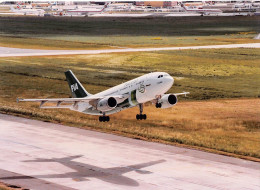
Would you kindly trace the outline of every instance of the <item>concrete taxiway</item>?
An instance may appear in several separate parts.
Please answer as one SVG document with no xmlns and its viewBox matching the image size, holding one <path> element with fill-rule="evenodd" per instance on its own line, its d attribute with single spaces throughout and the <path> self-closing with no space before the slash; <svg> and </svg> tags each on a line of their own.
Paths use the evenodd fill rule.
<svg viewBox="0 0 260 190">
<path fill-rule="evenodd" d="M 151 190 L 156 189 L 201 189 L 260 189 L 260 165 L 259 163 L 213 154 L 200 151 L 138 140 L 97 132 L 75 128 L 0 114 L 0 181 L 10 184 L 21 186 L 25 188 L 41 190 L 42 189 L 62 190 L 73 189 L 147 189 Z"/>
<path fill-rule="evenodd" d="M 172 47 L 152 48 L 134 48 L 114 49 L 93 50 L 50 50 L 30 49 L 12 48 L 4 47 L 0 47 L 0 57 L 5 57 L 24 56 L 38 56 L 59 55 L 67 55 L 88 54 L 94 54 L 109 53 L 130 52 L 136 52 L 155 51 L 176 50 L 198 49 L 207 49 L 228 48 L 260 48 L 260 43 L 249 43 L 247 44 L 238 44 L 218 45 L 198 46 L 178 47 Z"/>
</svg>

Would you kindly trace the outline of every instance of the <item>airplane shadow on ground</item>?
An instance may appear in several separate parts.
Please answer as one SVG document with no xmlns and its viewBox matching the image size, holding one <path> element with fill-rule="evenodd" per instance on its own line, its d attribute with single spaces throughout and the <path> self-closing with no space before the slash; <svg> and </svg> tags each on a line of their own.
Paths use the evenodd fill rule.
<svg viewBox="0 0 260 190">
<path fill-rule="evenodd" d="M 110 183 L 119 185 L 132 186 L 139 186 L 139 183 L 135 180 L 122 175 L 123 174 L 134 171 L 140 174 L 151 174 L 152 172 L 144 170 L 140 170 L 143 168 L 165 162 L 165 160 L 152 161 L 144 163 L 126 166 L 121 167 L 105 168 L 101 168 L 96 166 L 74 161 L 72 160 L 81 157 L 84 155 L 77 155 L 73 156 L 61 158 L 47 159 L 43 159 L 39 158 L 34 160 L 27 160 L 23 162 L 56 162 L 61 164 L 74 170 L 75 171 L 62 174 L 39 175 L 25 176 L 18 176 L 6 177 L 0 178 L 0 180 L 24 179 L 37 178 L 71 178 L 76 181 L 88 181 L 88 178 L 96 178 L 103 181 Z"/>
</svg>

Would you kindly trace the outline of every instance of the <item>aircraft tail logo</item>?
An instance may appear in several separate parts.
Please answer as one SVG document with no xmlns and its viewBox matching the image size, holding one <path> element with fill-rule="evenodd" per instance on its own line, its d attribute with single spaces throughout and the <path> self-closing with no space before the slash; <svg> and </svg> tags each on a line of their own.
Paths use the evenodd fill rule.
<svg viewBox="0 0 260 190">
<path fill-rule="evenodd" d="M 71 87 L 71 91 L 74 92 L 77 90 L 78 90 L 78 86 L 76 82 L 75 84 L 72 84 Z"/>
</svg>

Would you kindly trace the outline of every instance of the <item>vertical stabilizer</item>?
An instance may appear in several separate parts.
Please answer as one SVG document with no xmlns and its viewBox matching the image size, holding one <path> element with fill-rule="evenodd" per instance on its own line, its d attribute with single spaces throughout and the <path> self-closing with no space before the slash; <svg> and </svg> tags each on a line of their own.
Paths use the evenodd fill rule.
<svg viewBox="0 0 260 190">
<path fill-rule="evenodd" d="M 77 98 L 82 98 L 92 95 L 90 94 L 86 91 L 82 85 L 76 77 L 71 70 L 69 70 L 65 72 L 66 79 L 69 85 L 70 90 L 72 94 L 72 97 Z"/>
</svg>

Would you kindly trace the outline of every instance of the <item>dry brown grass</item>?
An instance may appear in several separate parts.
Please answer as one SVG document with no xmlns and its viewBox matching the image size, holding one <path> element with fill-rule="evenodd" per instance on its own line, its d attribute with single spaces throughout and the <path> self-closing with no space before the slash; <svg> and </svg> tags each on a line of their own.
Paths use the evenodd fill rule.
<svg viewBox="0 0 260 190">
<path fill-rule="evenodd" d="M 149 121 L 154 127 L 146 127 L 147 136 L 151 136 L 153 138 L 157 138 L 169 141 L 217 149 L 235 153 L 259 157 L 260 153 L 259 146 L 260 148 L 260 116 L 260 99 L 239 99 L 235 100 L 217 100 L 193 102 L 181 102 L 174 108 L 156 111 L 154 107 L 148 106 L 144 111 L 148 113 Z M 122 112 L 115 116 L 116 119 L 133 120 L 135 113 L 139 112 L 137 109 L 133 112 Z M 252 152 L 249 154 L 245 153 L 247 152 Z"/>
<path fill-rule="evenodd" d="M 17 186 L 14 186 L 0 182 L 0 190 L 21 190 L 23 189 Z M 16 188 L 11 188 L 14 187 Z"/>
<path fill-rule="evenodd" d="M 45 49 L 62 50 L 73 49 L 71 50 L 90 49 L 92 50 L 97 49 L 115 49 L 118 47 L 103 44 L 99 44 L 88 42 L 78 42 L 59 40 L 51 39 L 53 40 L 46 39 L 27 37 L 6 36 L 0 36 L 0 46 L 3 47 L 21 48 L 30 49 Z"/>
</svg>

